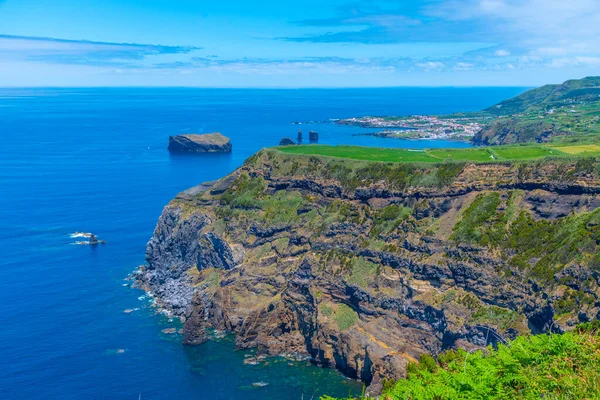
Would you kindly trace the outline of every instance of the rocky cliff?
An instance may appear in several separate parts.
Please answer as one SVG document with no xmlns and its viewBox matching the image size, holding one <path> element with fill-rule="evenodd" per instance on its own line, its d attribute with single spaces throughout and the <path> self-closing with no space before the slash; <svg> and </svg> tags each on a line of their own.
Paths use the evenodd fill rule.
<svg viewBox="0 0 600 400">
<path fill-rule="evenodd" d="M 147 248 L 147 264 L 135 272 L 138 284 L 153 293 L 162 306 L 185 318 L 184 343 L 197 344 L 205 341 L 204 330 L 209 327 L 236 332 L 238 348 L 256 347 L 269 354 L 298 353 L 310 356 L 317 364 L 335 367 L 351 377 L 364 380 L 374 393 L 380 389 L 383 378 L 401 378 L 408 363 L 424 353 L 436 354 L 449 347 L 478 348 L 524 334 L 567 330 L 578 322 L 599 318 L 600 248 L 600 164 L 593 160 L 552 160 L 507 164 L 389 164 L 283 154 L 275 150 L 262 150 L 227 178 L 182 192 L 164 210 Z"/>
</svg>

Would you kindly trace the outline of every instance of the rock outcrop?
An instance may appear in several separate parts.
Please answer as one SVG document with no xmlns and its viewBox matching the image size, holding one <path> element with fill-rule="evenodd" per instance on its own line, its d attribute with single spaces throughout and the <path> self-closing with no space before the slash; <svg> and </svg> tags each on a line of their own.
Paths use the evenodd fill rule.
<svg viewBox="0 0 600 400">
<path fill-rule="evenodd" d="M 169 144 L 168 148 L 170 152 L 177 153 L 231 153 L 232 149 L 232 145 L 230 139 L 219 133 L 211 133 L 209 134 L 188 134 L 173 136 L 169 136 Z"/>
<path fill-rule="evenodd" d="M 291 139 L 286 137 L 281 140 L 279 144 L 281 146 L 286 146 L 295 145 L 294 141 Z M 300 139 L 301 141 L 301 138 Z"/>
<path fill-rule="evenodd" d="M 206 327 L 235 332 L 238 348 L 256 348 L 268 354 L 299 353 L 309 356 L 319 365 L 336 367 L 350 377 L 362 379 L 376 393 L 385 378 L 400 378 L 409 363 L 424 353 L 436 354 L 445 349 L 456 347 L 475 349 L 502 342 L 517 335 L 568 330 L 580 321 L 600 318 L 600 181 L 596 160 L 555 160 L 507 164 L 451 164 L 432 165 L 390 164 L 289 155 L 273 150 L 262 150 L 231 176 L 182 193 L 164 209 L 147 250 L 147 263 L 135 273 L 138 284 L 153 293 L 161 305 L 185 319 L 184 342 L 191 345 L 203 342 Z"/>
</svg>

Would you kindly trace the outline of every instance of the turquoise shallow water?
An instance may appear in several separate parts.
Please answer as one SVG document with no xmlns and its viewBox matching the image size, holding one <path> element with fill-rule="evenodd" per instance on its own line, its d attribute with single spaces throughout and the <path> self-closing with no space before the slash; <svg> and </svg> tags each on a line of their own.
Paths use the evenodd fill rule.
<svg viewBox="0 0 600 400">
<path fill-rule="evenodd" d="M 317 121 L 354 116 L 452 112 L 481 109 L 524 90 L 520 88 L 425 89 L 392 89 L 322 90 L 83 89 L 0 89 L 0 121 L 2 141 L 0 148 L 0 356 L 0 395 L 7 399 L 139 399 L 229 399 L 309 399 L 323 393 L 342 395 L 360 392 L 361 385 L 346 379 L 334 371 L 275 358 L 255 366 L 243 364 L 246 353 L 235 351 L 230 336 L 194 348 L 182 347 L 177 336 L 161 332 L 174 324 L 151 308 L 141 291 L 124 286 L 124 278 L 144 260 L 145 243 L 149 239 L 163 206 L 181 190 L 225 175 L 262 147 L 276 145 L 283 136 L 295 137 L 298 128 L 319 130 L 321 143 L 405 147 L 467 146 L 461 143 L 407 141 L 352 135 L 370 130 L 319 123 L 302 127 L 290 124 L 295 121 Z M 202 157 L 172 157 L 165 151 L 169 134 L 218 130 L 233 139 L 233 155 Z M 95 232 L 109 243 L 95 248 L 74 245 L 68 234 L 77 231 Z M 269 386 L 253 387 L 253 382 L 267 382 Z M 128 314 L 123 310 L 139 308 Z"/>
</svg>

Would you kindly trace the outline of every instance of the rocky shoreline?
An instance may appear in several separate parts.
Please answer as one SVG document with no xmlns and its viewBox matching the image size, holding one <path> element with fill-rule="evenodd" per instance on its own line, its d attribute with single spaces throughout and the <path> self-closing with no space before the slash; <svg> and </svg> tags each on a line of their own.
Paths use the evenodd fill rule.
<svg viewBox="0 0 600 400">
<path fill-rule="evenodd" d="M 264 150 L 249 159 L 243 167 L 223 179 L 182 192 L 163 211 L 146 251 L 147 263 L 134 273 L 136 285 L 154 294 L 157 303 L 184 320 L 183 343 L 198 344 L 206 341 L 206 328 L 235 332 L 237 348 L 255 348 L 268 355 L 295 353 L 309 358 L 320 365 L 333 367 L 370 385 L 371 394 L 380 391 L 383 378 L 401 378 L 408 364 L 425 353 L 434 355 L 447 348 L 476 349 L 524 334 L 567 330 L 579 322 L 600 317 L 599 288 L 600 275 L 592 263 L 563 258 L 560 268 L 540 272 L 539 255 L 523 260 L 516 249 L 481 241 L 481 234 L 492 235 L 498 228 L 497 220 L 506 224 L 506 235 L 515 235 L 510 226 L 521 222 L 559 225 L 569 222 L 570 210 L 591 222 L 600 203 L 600 179 L 588 168 L 570 161 L 551 161 L 534 164 L 457 164 L 420 167 L 407 164 L 385 164 L 285 155 L 275 150 Z M 471 216 L 474 212 L 487 214 L 486 221 Z M 465 227 L 463 222 L 474 220 L 477 228 Z M 584 227 L 594 233 L 595 221 Z"/>
</svg>

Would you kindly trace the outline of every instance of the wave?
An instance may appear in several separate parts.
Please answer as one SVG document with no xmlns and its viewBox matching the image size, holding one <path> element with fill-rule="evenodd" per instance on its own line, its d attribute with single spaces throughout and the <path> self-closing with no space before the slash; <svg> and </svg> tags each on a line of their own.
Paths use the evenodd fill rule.
<svg viewBox="0 0 600 400">
<path fill-rule="evenodd" d="M 74 238 L 88 238 L 92 236 L 92 233 L 80 232 L 77 232 L 69 234 L 69 237 Z"/>
</svg>

